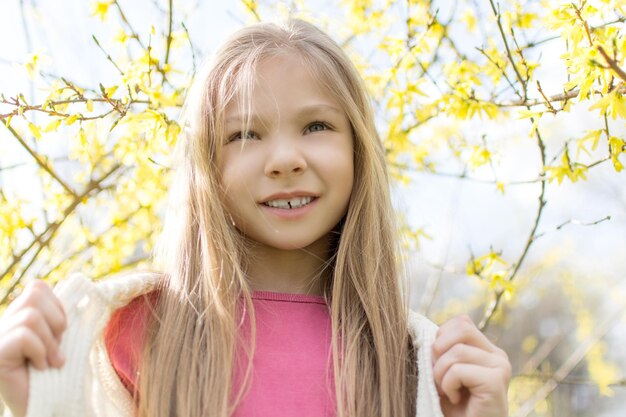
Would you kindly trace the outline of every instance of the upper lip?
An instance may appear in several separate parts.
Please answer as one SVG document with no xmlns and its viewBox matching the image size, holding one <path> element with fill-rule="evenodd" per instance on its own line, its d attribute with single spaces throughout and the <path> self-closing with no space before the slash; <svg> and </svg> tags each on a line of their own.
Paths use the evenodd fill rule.
<svg viewBox="0 0 626 417">
<path fill-rule="evenodd" d="M 260 203 L 265 203 L 269 201 L 276 200 L 286 200 L 299 197 L 312 197 L 314 198 L 318 196 L 317 194 L 311 192 L 305 191 L 301 191 L 297 190 L 295 191 L 285 192 L 281 192 L 275 193 L 261 200 Z"/>
</svg>

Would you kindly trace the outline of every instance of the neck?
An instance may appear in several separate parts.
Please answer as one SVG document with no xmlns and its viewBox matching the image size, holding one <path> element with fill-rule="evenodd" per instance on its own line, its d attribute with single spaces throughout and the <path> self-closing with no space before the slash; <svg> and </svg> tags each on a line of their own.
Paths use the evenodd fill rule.
<svg viewBox="0 0 626 417">
<path fill-rule="evenodd" d="M 327 267 L 329 247 L 328 239 L 322 239 L 305 248 L 292 250 L 285 250 L 263 245 L 253 242 L 250 247 L 247 261 L 246 274 L 252 290 L 317 295 L 322 295 L 322 285 L 324 278 L 328 278 L 331 269 Z"/>
</svg>

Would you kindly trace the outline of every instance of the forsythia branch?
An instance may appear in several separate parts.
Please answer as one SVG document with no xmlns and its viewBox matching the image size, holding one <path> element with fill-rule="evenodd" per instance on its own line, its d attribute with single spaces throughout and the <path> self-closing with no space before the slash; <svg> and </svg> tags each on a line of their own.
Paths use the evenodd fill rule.
<svg viewBox="0 0 626 417">
<path fill-rule="evenodd" d="M 513 417 L 526 417 L 531 414 L 538 403 L 548 397 L 556 388 L 573 370 L 584 358 L 587 353 L 615 324 L 623 315 L 626 310 L 626 306 L 622 306 L 618 310 L 608 317 L 605 321 L 594 327 L 592 334 L 574 350 L 565 362 L 561 365 L 550 379 L 530 398 L 524 403 Z"/>
<path fill-rule="evenodd" d="M 57 173 L 49 166 L 49 164 L 40 157 L 23 139 L 11 126 L 6 126 L 6 127 L 21 145 L 43 170 L 44 170 L 62 186 L 70 195 L 75 197 L 76 195 L 75 191 L 59 177 Z"/>
<path fill-rule="evenodd" d="M 626 81 L 626 73 L 623 69 L 619 67 L 617 61 L 609 56 L 601 45 L 597 45 L 597 49 L 603 57 L 605 60 L 607 64 L 625 83 Z"/>
<path fill-rule="evenodd" d="M 29 245 L 18 254 L 14 255 L 12 260 L 8 266 L 0 275 L 2 281 L 37 243 L 39 247 L 35 254 L 17 278 L 13 278 L 3 297 L 0 301 L 0 305 L 4 304 L 17 285 L 18 285 L 28 269 L 42 249 L 49 244 L 55 233 L 72 212 L 81 204 L 86 197 L 90 195 L 93 191 L 102 189 L 102 183 L 123 166 L 117 163 L 106 173 L 99 178 L 95 180 L 90 181 L 82 192 L 74 197 L 72 201 L 64 210 L 59 220 L 48 224 L 44 231 L 39 234 L 33 239 Z"/>
</svg>

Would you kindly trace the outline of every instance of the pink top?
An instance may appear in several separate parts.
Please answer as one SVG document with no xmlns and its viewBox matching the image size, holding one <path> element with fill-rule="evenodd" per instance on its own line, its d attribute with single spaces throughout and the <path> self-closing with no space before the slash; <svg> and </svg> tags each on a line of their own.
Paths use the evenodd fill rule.
<svg viewBox="0 0 626 417">
<path fill-rule="evenodd" d="M 305 416 L 327 417 L 336 416 L 332 366 L 330 358 L 331 342 L 331 322 L 327 304 L 322 296 L 261 291 L 254 291 L 252 295 L 256 318 L 256 343 L 250 388 L 234 412 L 233 417 L 266 416 Z M 132 395 L 135 384 L 136 367 L 143 340 L 137 336 L 138 329 L 144 329 L 149 312 L 146 300 L 153 302 L 157 299 L 155 291 L 146 298 L 138 297 L 126 306 L 114 312 L 105 332 L 105 341 L 113 366 L 126 387 Z M 242 382 L 246 365 L 243 347 L 239 346 L 235 368 L 233 392 L 237 392 Z M 250 339 L 250 324 L 246 317 L 241 331 L 245 341 Z"/>
</svg>

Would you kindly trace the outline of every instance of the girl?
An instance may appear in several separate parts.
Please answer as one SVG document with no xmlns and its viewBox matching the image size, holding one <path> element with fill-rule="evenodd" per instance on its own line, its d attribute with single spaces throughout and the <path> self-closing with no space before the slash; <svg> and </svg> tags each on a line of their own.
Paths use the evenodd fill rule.
<svg viewBox="0 0 626 417">
<path fill-rule="evenodd" d="M 51 290 L 39 281 L 29 285 L 7 310 L 0 327 L 0 393 L 14 416 L 267 416 L 421 416 L 507 416 L 506 392 L 511 371 L 506 354 L 486 339 L 466 317 L 455 318 L 437 329 L 431 322 L 409 311 L 396 271 L 395 231 L 384 154 L 362 79 L 340 47 L 313 25 L 292 19 L 283 27 L 265 23 L 247 27 L 235 33 L 197 75 L 184 107 L 184 136 L 177 145 L 181 156 L 172 188 L 172 199 L 157 259 L 163 262 L 164 274 L 139 273 L 95 283 L 76 275 Z"/>
</svg>

